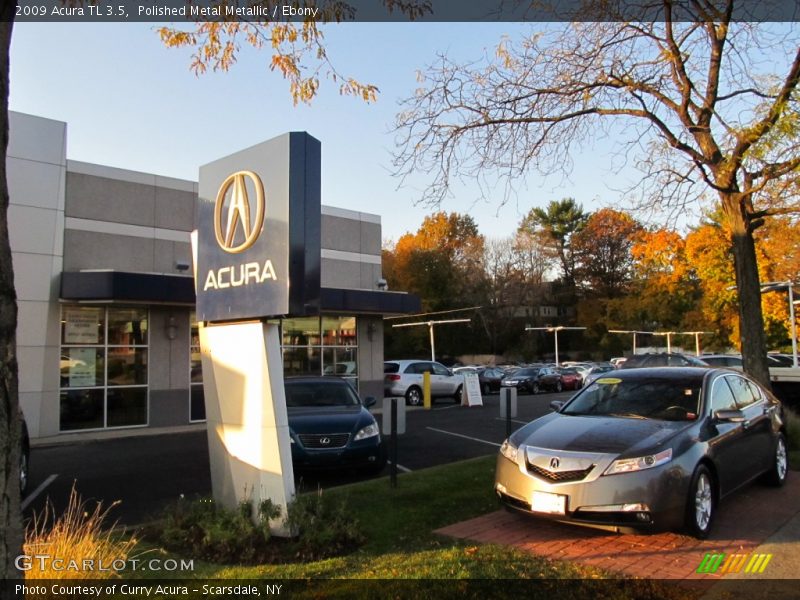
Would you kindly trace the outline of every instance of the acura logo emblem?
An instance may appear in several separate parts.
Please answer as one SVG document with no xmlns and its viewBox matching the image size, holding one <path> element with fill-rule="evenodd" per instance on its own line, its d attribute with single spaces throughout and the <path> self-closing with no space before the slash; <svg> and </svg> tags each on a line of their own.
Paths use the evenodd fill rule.
<svg viewBox="0 0 800 600">
<path fill-rule="evenodd" d="M 560 460 L 558 457 L 554 457 L 550 459 L 550 468 L 554 470 L 559 468 L 560 464 Z"/>
<path fill-rule="evenodd" d="M 331 442 L 330 438 L 326 437 L 322 437 L 321 439 L 320 437 L 320 444 L 323 445 L 329 445 Z"/>
<path fill-rule="evenodd" d="M 258 175 L 251 171 L 239 171 L 228 176 L 219 188 L 215 204 L 214 215 L 214 222 L 215 234 L 218 245 L 225 251 L 231 253 L 239 253 L 252 246 L 260 235 L 263 223 L 265 208 L 265 197 L 263 185 Z M 251 181 L 256 194 L 255 205 L 255 216 L 251 215 L 251 205 L 248 193 L 247 180 Z M 223 223 L 223 208 L 229 198 L 226 218 Z"/>
</svg>

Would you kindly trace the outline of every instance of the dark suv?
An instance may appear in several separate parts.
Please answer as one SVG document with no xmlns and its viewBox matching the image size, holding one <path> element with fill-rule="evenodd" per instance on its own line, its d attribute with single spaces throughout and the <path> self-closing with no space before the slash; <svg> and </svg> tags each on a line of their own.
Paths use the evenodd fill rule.
<svg viewBox="0 0 800 600">
<path fill-rule="evenodd" d="M 693 356 L 679 353 L 647 353 L 629 357 L 625 362 L 620 365 L 619 369 L 625 369 L 647 367 L 661 367 L 665 366 L 684 367 L 709 367 L 709 365 L 701 360 Z"/>
</svg>

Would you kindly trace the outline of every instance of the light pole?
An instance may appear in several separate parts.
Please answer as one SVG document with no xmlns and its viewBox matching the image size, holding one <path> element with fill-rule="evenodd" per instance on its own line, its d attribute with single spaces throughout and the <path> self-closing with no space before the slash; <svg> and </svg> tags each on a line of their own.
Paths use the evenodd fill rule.
<svg viewBox="0 0 800 600">
<path fill-rule="evenodd" d="M 553 332 L 555 337 L 555 359 L 556 367 L 560 366 L 559 365 L 559 355 L 558 336 L 558 332 L 562 330 L 585 330 L 587 327 L 572 327 L 559 326 L 555 327 L 526 327 L 525 329 L 526 331 L 535 330 Z"/>
<path fill-rule="evenodd" d="M 762 283 L 761 293 L 779 290 L 785 288 L 788 290 L 788 295 L 790 318 L 790 325 L 792 349 L 793 361 L 793 367 L 798 368 L 798 359 L 797 336 L 795 316 L 793 288 L 797 282 L 787 281 L 785 282 L 768 282 Z"/>
<path fill-rule="evenodd" d="M 471 319 L 453 319 L 449 320 L 445 320 L 429 321 L 397 324 L 391 326 L 394 328 L 426 325 L 429 327 L 429 331 L 431 350 L 431 360 L 435 362 L 435 350 L 434 327 L 436 325 L 450 323 L 471 322 Z"/>
<path fill-rule="evenodd" d="M 633 334 L 633 350 L 632 354 L 636 355 L 637 344 L 636 343 L 636 338 L 637 334 L 647 334 L 651 335 L 655 332 L 646 331 L 634 330 L 608 330 L 609 333 L 628 334 Z"/>
</svg>

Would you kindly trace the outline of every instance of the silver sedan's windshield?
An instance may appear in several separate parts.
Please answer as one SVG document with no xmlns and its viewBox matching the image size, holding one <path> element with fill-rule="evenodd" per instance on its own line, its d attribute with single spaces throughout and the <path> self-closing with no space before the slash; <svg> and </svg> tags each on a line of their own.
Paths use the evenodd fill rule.
<svg viewBox="0 0 800 600">
<path fill-rule="evenodd" d="M 698 382 L 675 379 L 641 379 L 625 380 L 613 377 L 602 377 L 594 382 L 564 407 L 561 412 L 566 415 L 611 416 L 678 421 L 698 419 L 701 387 Z"/>
</svg>

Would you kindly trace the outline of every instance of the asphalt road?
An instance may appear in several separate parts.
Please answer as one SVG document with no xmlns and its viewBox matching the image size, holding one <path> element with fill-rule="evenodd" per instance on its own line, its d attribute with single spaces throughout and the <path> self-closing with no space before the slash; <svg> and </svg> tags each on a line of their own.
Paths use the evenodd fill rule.
<svg viewBox="0 0 800 600">
<path fill-rule="evenodd" d="M 181 496 L 211 496 L 211 489 L 206 434 L 204 430 L 194 432 L 124 438 L 64 445 L 37 447 L 32 449 L 29 494 L 24 512 L 26 517 L 41 513 L 48 502 L 52 502 L 57 514 L 65 507 L 72 485 L 92 509 L 99 500 L 106 508 L 117 502 L 110 510 L 109 518 L 125 525 L 141 524 L 156 518 L 163 508 Z M 506 423 L 500 416 L 498 394 L 483 397 L 483 407 L 462 407 L 447 400 L 436 401 L 431 410 L 409 409 L 407 413 L 407 432 L 398 438 L 398 465 L 401 471 L 412 471 L 475 457 L 495 454 L 506 435 Z M 513 430 L 550 411 L 549 402 L 568 399 L 574 392 L 564 392 L 560 394 L 522 395 L 518 401 L 518 415 L 512 423 Z M 335 486 L 365 479 L 364 474 L 346 473 L 295 473 L 296 486 L 299 491 Z M 388 475 L 388 468 L 380 476 Z"/>
</svg>

